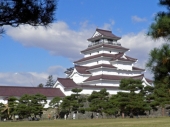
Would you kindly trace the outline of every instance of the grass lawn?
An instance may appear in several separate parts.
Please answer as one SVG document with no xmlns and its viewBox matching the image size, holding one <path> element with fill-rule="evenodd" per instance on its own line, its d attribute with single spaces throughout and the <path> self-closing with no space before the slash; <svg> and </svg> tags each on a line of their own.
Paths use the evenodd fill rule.
<svg viewBox="0 0 170 127">
<path fill-rule="evenodd" d="M 53 120 L 35 121 L 28 121 L 10 122 L 0 122 L 0 127 L 170 127 L 170 117 L 163 117 L 161 118 L 143 118 L 135 119 L 137 118 L 129 119 L 131 118 L 121 119 L 122 118 L 114 119 L 96 119 L 90 120 L 92 119 L 82 120 Z"/>
</svg>

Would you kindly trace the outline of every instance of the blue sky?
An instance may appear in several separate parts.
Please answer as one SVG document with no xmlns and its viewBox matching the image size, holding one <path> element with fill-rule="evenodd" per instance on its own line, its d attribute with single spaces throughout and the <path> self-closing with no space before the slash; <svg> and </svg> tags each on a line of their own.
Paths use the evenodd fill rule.
<svg viewBox="0 0 170 127">
<path fill-rule="evenodd" d="M 30 86 L 36 86 L 40 83 L 46 83 L 47 77 L 52 74 L 55 81 L 57 77 L 63 77 L 66 75 L 63 73 L 65 69 L 73 66 L 73 61 L 79 59 L 83 57 L 80 53 L 80 51 L 86 48 L 89 44 L 86 40 L 92 36 L 96 28 L 111 30 L 116 35 L 122 37 L 120 43 L 125 47 L 129 48 L 130 50 L 127 54 L 130 56 L 138 59 L 137 67 L 145 68 L 145 64 L 148 58 L 149 51 L 155 47 L 160 46 L 164 40 L 154 41 L 145 35 L 149 26 L 154 20 L 154 16 L 158 11 L 165 10 L 165 8 L 158 5 L 158 0 L 127 0 L 129 1 L 121 0 L 59 0 L 58 4 L 58 8 L 56 11 L 56 21 L 49 26 L 48 30 L 42 27 L 36 28 L 26 25 L 18 28 L 14 28 L 7 26 L 5 28 L 7 33 L 0 38 L 0 57 L 1 61 L 0 66 L 0 85 Z M 152 78 L 152 76 L 147 70 L 146 77 Z"/>
</svg>

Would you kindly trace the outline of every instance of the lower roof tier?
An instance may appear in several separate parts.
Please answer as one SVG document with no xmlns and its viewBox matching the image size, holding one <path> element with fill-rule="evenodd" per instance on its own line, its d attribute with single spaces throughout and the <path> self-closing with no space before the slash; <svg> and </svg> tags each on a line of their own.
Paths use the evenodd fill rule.
<svg viewBox="0 0 170 127">
<path fill-rule="evenodd" d="M 85 83 L 90 81 L 101 80 L 113 80 L 120 81 L 121 79 L 128 78 L 137 79 L 142 80 L 144 78 L 145 78 L 145 79 L 149 84 L 153 82 L 153 81 L 144 77 L 144 75 L 145 74 L 143 74 L 136 76 L 123 76 L 109 75 L 102 75 L 104 74 L 101 75 L 91 76 L 83 82 Z"/>
<path fill-rule="evenodd" d="M 81 74 L 90 74 L 90 70 L 92 70 L 102 68 L 114 69 L 118 69 L 118 68 L 110 64 L 99 64 L 97 65 L 88 67 L 86 66 L 82 66 L 76 65 L 75 68 L 77 71 L 78 72 Z M 144 71 L 146 70 L 136 67 L 132 67 L 131 71 Z M 129 71 L 128 69 L 127 71 Z"/>
</svg>

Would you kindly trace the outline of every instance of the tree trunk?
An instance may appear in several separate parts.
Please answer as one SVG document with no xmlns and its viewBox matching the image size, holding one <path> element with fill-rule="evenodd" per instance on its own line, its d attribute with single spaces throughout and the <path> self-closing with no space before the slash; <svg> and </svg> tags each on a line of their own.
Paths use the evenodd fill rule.
<svg viewBox="0 0 170 127">
<path fill-rule="evenodd" d="M 165 109 L 166 108 L 162 107 L 162 116 L 166 115 L 165 114 Z"/>
<path fill-rule="evenodd" d="M 124 112 L 122 112 L 122 118 L 124 118 Z"/>
</svg>

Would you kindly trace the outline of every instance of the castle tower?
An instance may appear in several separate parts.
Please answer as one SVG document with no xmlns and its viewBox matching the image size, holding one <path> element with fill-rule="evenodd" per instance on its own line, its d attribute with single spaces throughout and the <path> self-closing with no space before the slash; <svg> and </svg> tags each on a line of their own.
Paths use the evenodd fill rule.
<svg viewBox="0 0 170 127">
<path fill-rule="evenodd" d="M 67 74 L 67 78 L 58 78 L 56 83 L 55 83 L 54 87 L 59 88 L 67 95 L 70 95 L 73 88 L 79 88 L 83 89 L 82 94 L 91 94 L 93 90 L 94 91 L 98 91 L 102 89 L 102 88 L 106 88 L 109 93 L 112 94 L 116 94 L 119 90 L 119 86 L 120 80 L 124 78 L 128 78 L 139 79 L 143 81 L 143 85 L 151 85 L 152 81 L 146 78 L 145 79 L 143 72 L 146 70 L 134 66 L 134 63 L 138 62 L 137 61 L 137 59 L 130 57 L 125 54 L 129 49 L 125 48 L 117 41 L 122 38 L 115 36 L 111 31 L 99 29 L 96 29 L 96 30 L 92 37 L 87 40 L 91 43 L 88 46 L 85 50 L 81 51 L 82 54 L 84 54 L 84 58 L 81 59 L 74 62 L 75 67 L 67 69 L 66 74 Z"/>
</svg>

